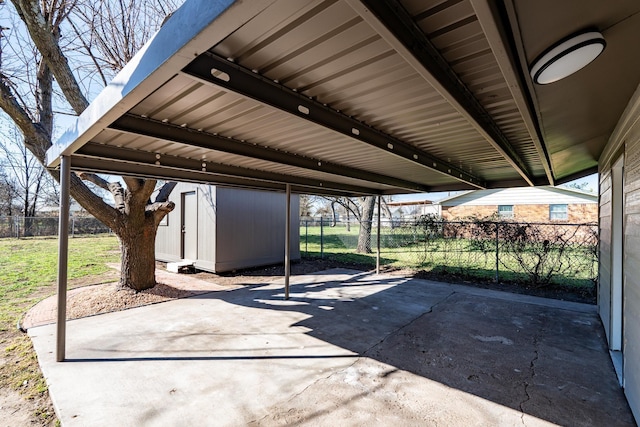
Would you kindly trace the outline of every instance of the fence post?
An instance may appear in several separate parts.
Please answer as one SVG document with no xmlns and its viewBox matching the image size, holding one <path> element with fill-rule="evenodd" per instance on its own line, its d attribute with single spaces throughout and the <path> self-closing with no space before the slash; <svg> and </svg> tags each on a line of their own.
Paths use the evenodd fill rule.
<svg viewBox="0 0 640 427">
<path fill-rule="evenodd" d="M 75 232 L 75 217 L 73 216 L 71 216 L 72 223 L 71 236 L 73 238 L 74 238 Z"/>
<path fill-rule="evenodd" d="M 321 236 L 320 234 L 321 242 L 320 240 L 321 250 L 321 258 L 325 257 L 324 256 L 324 252 L 323 249 L 324 249 L 323 245 L 324 241 L 323 228 L 323 218 L 321 215 L 320 220 L 320 228 Z"/>
<path fill-rule="evenodd" d="M 380 263 L 381 231 L 381 197 L 379 194 L 377 197 L 377 233 L 376 266 L 376 274 L 380 274 Z"/>
<path fill-rule="evenodd" d="M 496 254 L 495 269 L 495 282 L 499 284 L 499 221 L 494 224 L 496 225 L 496 229 L 495 250 Z"/>
<path fill-rule="evenodd" d="M 305 256 L 309 257 L 308 256 L 308 220 L 305 220 Z"/>
</svg>

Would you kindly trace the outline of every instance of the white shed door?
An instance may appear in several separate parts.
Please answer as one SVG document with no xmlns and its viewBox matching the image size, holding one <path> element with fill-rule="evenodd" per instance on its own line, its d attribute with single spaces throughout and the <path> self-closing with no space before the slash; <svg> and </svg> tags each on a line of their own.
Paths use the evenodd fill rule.
<svg viewBox="0 0 640 427">
<path fill-rule="evenodd" d="M 197 260 L 197 204 L 196 191 L 182 193 L 182 259 Z"/>
</svg>

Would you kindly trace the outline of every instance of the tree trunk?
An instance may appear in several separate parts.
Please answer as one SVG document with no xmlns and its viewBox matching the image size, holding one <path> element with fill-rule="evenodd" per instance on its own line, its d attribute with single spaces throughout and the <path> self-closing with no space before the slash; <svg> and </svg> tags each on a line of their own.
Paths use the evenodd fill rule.
<svg viewBox="0 0 640 427">
<path fill-rule="evenodd" d="M 360 220 L 360 229 L 358 239 L 357 253 L 371 253 L 371 236 L 373 216 L 375 204 L 375 196 L 368 196 L 363 198 L 362 209 L 362 214 Z"/>
<path fill-rule="evenodd" d="M 121 253 L 121 272 L 119 284 L 122 288 L 127 287 L 139 291 L 152 288 L 156 285 L 155 276 L 155 242 L 157 227 L 152 219 L 148 218 L 141 227 L 127 227 L 118 236 L 120 241 Z"/>
</svg>

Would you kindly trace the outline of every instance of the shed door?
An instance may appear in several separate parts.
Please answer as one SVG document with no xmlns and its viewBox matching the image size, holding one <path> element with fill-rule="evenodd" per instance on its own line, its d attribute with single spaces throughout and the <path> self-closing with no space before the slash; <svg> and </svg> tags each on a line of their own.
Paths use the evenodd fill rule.
<svg viewBox="0 0 640 427">
<path fill-rule="evenodd" d="M 197 204 L 196 191 L 182 193 L 182 259 L 197 260 Z"/>
</svg>

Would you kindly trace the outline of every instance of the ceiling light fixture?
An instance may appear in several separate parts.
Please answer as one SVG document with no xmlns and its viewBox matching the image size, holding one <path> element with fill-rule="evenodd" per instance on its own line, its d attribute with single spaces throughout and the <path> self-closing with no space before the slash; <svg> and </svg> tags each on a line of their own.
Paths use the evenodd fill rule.
<svg viewBox="0 0 640 427">
<path fill-rule="evenodd" d="M 530 74 L 534 82 L 538 84 L 548 84 L 564 78 L 578 71 L 590 63 L 597 58 L 606 46 L 606 42 L 602 34 L 596 31 L 588 31 L 572 35 L 551 46 L 540 55 L 532 64 Z"/>
</svg>

